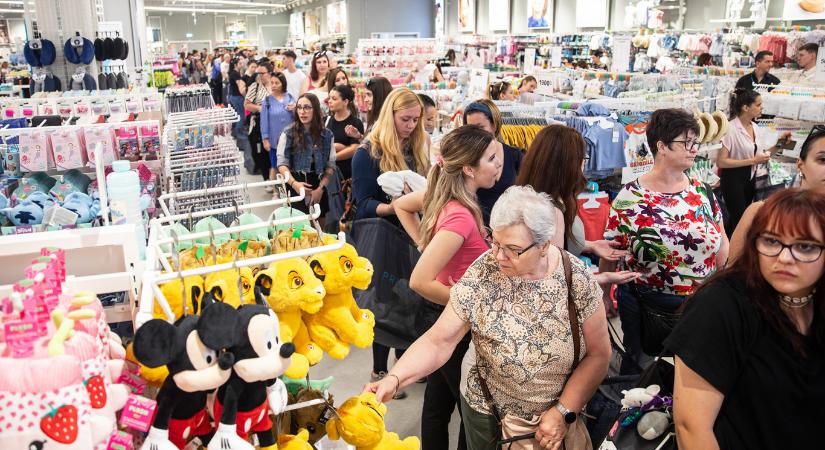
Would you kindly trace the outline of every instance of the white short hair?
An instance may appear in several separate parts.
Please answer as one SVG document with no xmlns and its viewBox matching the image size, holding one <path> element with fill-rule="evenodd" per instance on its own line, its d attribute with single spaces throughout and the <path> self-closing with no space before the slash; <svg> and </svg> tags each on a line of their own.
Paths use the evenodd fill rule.
<svg viewBox="0 0 825 450">
<path fill-rule="evenodd" d="M 490 226 L 495 230 L 520 224 L 524 224 L 529 230 L 535 243 L 541 245 L 550 240 L 554 237 L 556 230 L 555 218 L 557 209 L 548 194 L 536 192 L 531 186 L 511 186 L 499 198 L 492 209 L 490 219 Z"/>
</svg>

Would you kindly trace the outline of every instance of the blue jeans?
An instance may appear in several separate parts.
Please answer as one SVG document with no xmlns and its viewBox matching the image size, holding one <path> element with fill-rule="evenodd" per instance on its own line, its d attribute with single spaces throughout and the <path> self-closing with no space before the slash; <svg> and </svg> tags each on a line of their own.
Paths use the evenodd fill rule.
<svg viewBox="0 0 825 450">
<path fill-rule="evenodd" d="M 641 313 L 639 303 L 633 289 L 642 294 L 647 301 L 652 304 L 668 311 L 676 311 L 688 297 L 684 296 L 674 295 L 656 291 L 642 285 L 630 283 L 618 286 L 616 294 L 625 350 L 634 361 L 623 359 L 620 370 L 620 374 L 631 374 L 638 373 L 640 368 L 644 369 L 652 362 L 655 355 L 648 355 L 643 352 L 641 344 Z"/>
<path fill-rule="evenodd" d="M 233 125 L 233 133 L 237 139 L 241 136 L 244 122 L 244 97 L 240 96 L 230 95 L 228 98 L 229 103 L 238 115 L 240 119 Z"/>
</svg>

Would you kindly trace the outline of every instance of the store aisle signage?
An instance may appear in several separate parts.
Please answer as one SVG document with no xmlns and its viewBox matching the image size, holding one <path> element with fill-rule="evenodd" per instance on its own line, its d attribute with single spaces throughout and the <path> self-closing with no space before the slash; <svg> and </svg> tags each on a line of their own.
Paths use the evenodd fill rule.
<svg viewBox="0 0 825 450">
<path fill-rule="evenodd" d="M 613 43 L 612 61 L 611 70 L 619 72 L 626 72 L 630 70 L 631 36 L 614 36 Z"/>
<path fill-rule="evenodd" d="M 551 67 L 556 68 L 561 67 L 562 63 L 562 49 L 559 45 L 551 49 Z"/>
<path fill-rule="evenodd" d="M 533 74 L 535 69 L 535 65 L 536 49 L 534 48 L 526 48 L 524 54 L 524 67 L 523 72 L 529 75 Z"/>
<path fill-rule="evenodd" d="M 552 95 L 553 93 L 551 76 L 552 72 L 548 70 L 537 70 L 534 74 L 537 80 L 537 86 L 536 93 L 542 95 Z"/>
<path fill-rule="evenodd" d="M 470 72 L 470 83 L 468 91 L 468 98 L 474 99 L 479 98 L 488 98 L 488 91 L 490 72 L 488 69 L 472 69 Z"/>
</svg>

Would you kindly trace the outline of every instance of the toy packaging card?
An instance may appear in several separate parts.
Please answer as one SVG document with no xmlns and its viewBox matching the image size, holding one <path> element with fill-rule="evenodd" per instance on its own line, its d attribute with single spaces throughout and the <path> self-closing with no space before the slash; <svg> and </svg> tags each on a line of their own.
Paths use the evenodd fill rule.
<svg viewBox="0 0 825 450">
<path fill-rule="evenodd" d="M 50 154 L 47 134 L 42 131 L 29 131 L 21 134 L 19 147 L 20 163 L 20 169 L 24 172 L 29 172 L 46 171 L 49 167 Z"/>
<path fill-rule="evenodd" d="M 143 157 L 148 160 L 156 160 L 160 151 L 160 143 L 159 128 L 157 124 L 152 125 L 147 125 L 141 126 L 139 130 L 140 138 L 140 146 Z"/>
<path fill-rule="evenodd" d="M 139 144 L 137 127 L 133 126 L 117 128 L 116 130 L 117 148 L 118 148 L 120 157 L 132 161 L 139 161 L 140 159 L 141 148 Z"/>
<path fill-rule="evenodd" d="M 110 115 L 122 114 L 126 112 L 126 110 L 123 100 L 114 99 L 109 102 L 109 109 Z"/>
<path fill-rule="evenodd" d="M 86 156 L 81 146 L 80 139 L 76 131 L 63 130 L 63 131 L 54 132 L 50 136 L 53 152 L 55 164 L 58 170 L 66 170 L 83 167 L 86 163 Z"/>
<path fill-rule="evenodd" d="M 116 158 L 114 138 L 114 134 L 112 129 L 108 127 L 85 127 L 84 132 L 85 146 L 88 160 L 94 167 L 96 163 L 96 159 L 94 154 L 94 150 L 97 145 L 101 143 L 101 163 L 105 166 L 111 165 Z"/>
<path fill-rule="evenodd" d="M 55 110 L 56 112 L 55 106 L 50 103 L 43 103 L 39 105 L 39 115 L 55 115 Z"/>
</svg>

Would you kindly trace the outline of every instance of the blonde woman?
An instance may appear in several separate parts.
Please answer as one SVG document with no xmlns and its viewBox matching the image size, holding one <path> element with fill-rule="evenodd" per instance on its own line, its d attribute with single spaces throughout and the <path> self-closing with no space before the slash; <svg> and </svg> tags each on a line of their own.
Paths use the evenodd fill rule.
<svg viewBox="0 0 825 450">
<path fill-rule="evenodd" d="M 502 144 L 480 126 L 466 125 L 455 130 L 443 138 L 436 165 L 429 171 L 427 191 L 413 193 L 398 199 L 397 214 L 411 237 L 425 249 L 410 278 L 410 286 L 427 300 L 418 311 L 415 322 L 417 331 L 423 334 L 437 321 L 449 299 L 450 288 L 476 259 L 488 250 L 482 212 L 477 197 L 478 190 L 491 188 L 500 176 L 503 164 L 501 158 Z M 460 342 L 442 367 L 428 376 L 423 407 L 421 436 L 424 448 L 446 448 L 449 444 L 449 420 L 460 399 L 459 383 L 461 376 L 461 363 L 469 344 L 469 334 Z M 423 218 L 418 228 L 417 214 L 408 210 L 418 210 L 423 196 Z M 463 427 L 459 436 L 459 448 L 465 448 Z"/>
<path fill-rule="evenodd" d="M 352 187 L 356 211 L 355 220 L 380 217 L 400 228 L 400 224 L 395 215 L 395 199 L 386 194 L 378 184 L 377 179 L 383 173 L 410 169 L 424 176 L 430 168 L 426 133 L 423 127 L 423 106 L 418 96 L 409 89 L 401 88 L 391 92 L 384 102 L 367 140 L 355 152 L 352 159 Z M 373 347 L 373 369 L 370 380 L 375 381 L 383 377 L 388 370 L 389 341 L 381 342 L 382 336 L 377 333 Z M 398 348 L 398 344 L 392 344 L 396 346 L 396 357 L 400 358 L 404 348 Z M 399 392 L 393 397 L 397 399 L 406 397 L 403 392 Z M 383 273 L 383 268 L 375 266 L 376 273 Z M 401 278 L 407 278 L 409 273 L 395 275 Z M 410 341 L 397 337 L 396 342 Z M 381 328 L 381 321 L 376 324 Z"/>
</svg>

